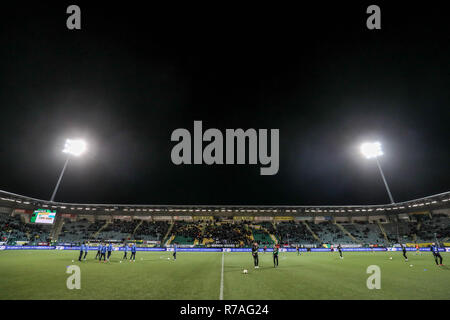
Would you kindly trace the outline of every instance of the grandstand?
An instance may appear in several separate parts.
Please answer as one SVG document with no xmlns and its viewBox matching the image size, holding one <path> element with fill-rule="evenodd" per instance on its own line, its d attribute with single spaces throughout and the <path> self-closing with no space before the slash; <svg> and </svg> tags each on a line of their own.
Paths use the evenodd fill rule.
<svg viewBox="0 0 450 320">
<path fill-rule="evenodd" d="M 53 203 L 0 191 L 0 230 L 2 243 L 15 244 L 63 243 L 76 245 L 84 241 L 92 242 L 105 241 L 134 241 L 142 245 L 170 246 L 174 244 L 193 247 L 227 246 L 234 247 L 248 247 L 254 242 L 269 246 L 276 244 L 287 246 L 299 245 L 313 247 L 340 244 L 350 246 L 385 246 L 397 243 L 428 243 L 434 241 L 435 237 L 448 242 L 450 234 L 449 202 L 450 192 L 429 197 L 396 204 L 367 206 L 320 206 L 316 207 L 296 206 L 267 207 L 229 206 L 161 206 L 102 205 Z M 30 224 L 30 213 L 39 208 L 50 208 L 58 213 L 54 225 Z"/>
</svg>

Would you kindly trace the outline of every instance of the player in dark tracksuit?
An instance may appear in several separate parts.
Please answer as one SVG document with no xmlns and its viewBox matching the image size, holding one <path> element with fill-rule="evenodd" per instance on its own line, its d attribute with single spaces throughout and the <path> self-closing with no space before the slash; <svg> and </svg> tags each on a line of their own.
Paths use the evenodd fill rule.
<svg viewBox="0 0 450 320">
<path fill-rule="evenodd" d="M 175 243 L 174 246 L 173 259 L 176 260 L 177 246 Z"/>
<path fill-rule="evenodd" d="M 296 246 L 297 255 L 301 254 L 300 253 L 300 249 L 298 243 Z"/>
<path fill-rule="evenodd" d="M 80 249 L 79 259 L 77 260 L 81 261 L 83 255 L 85 248 L 84 250 L 85 245 L 83 244 L 81 244 Z"/>
<path fill-rule="evenodd" d="M 433 254 L 436 264 L 436 265 L 443 266 L 443 259 L 441 255 L 440 256 L 439 247 L 434 243 L 432 243 L 431 250 Z M 438 258 L 440 259 L 440 263 L 438 263 Z"/>
<path fill-rule="evenodd" d="M 254 260 L 254 264 L 255 268 L 259 268 L 258 250 L 258 246 L 257 243 L 254 243 L 252 247 L 252 255 Z"/>
<path fill-rule="evenodd" d="M 340 259 L 343 259 L 342 250 L 342 248 L 340 244 L 339 244 L 337 248 L 340 256 Z"/>
<path fill-rule="evenodd" d="M 123 249 L 124 247 L 124 254 L 123 259 L 126 260 L 127 258 L 128 245 L 126 244 L 125 243 Z"/>
<path fill-rule="evenodd" d="M 99 261 L 100 262 L 103 257 L 103 259 L 104 263 L 106 259 L 106 253 L 107 247 L 105 243 L 103 246 L 102 244 L 101 255 Z"/>
<path fill-rule="evenodd" d="M 403 253 L 403 257 L 404 256 L 406 262 L 408 261 L 408 257 L 407 259 L 406 252 L 407 252 L 405 246 L 404 248 L 403 244 L 400 243 Z"/>
<path fill-rule="evenodd" d="M 111 242 L 108 246 L 107 252 L 108 251 L 107 259 L 109 262 L 110 258 L 112 251 L 113 248 Z"/>
<path fill-rule="evenodd" d="M 275 246 L 273 249 L 273 257 L 274 267 L 277 267 L 278 265 L 278 256 L 279 250 L 278 246 Z"/>
<path fill-rule="evenodd" d="M 100 244 L 99 243 L 97 253 L 95 257 L 95 259 L 99 258 L 100 260 L 101 255 L 102 245 Z"/>
<path fill-rule="evenodd" d="M 136 246 L 133 242 L 131 249 L 131 254 L 129 262 L 130 261 L 131 263 L 132 259 L 135 263 L 136 247 Z"/>
<path fill-rule="evenodd" d="M 85 252 L 84 250 L 84 255 L 83 260 L 86 260 L 86 258 L 88 251 L 88 245 L 85 244 L 84 246 Z"/>
</svg>

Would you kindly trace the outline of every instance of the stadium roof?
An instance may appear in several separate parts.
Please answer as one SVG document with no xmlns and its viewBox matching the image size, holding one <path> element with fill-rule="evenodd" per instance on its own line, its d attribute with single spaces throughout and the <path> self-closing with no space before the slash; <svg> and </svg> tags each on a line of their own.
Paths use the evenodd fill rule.
<svg viewBox="0 0 450 320">
<path fill-rule="evenodd" d="M 92 214 L 99 215 L 103 214 L 114 215 L 130 215 L 134 216 L 157 215 L 195 215 L 199 216 L 218 215 L 239 215 L 246 216 L 250 215 L 271 216 L 346 216 L 350 215 L 354 216 L 384 214 L 390 214 L 409 213 L 448 208 L 450 207 L 450 191 L 426 197 L 393 204 L 369 205 L 354 205 L 336 206 L 330 205 L 310 206 L 306 205 L 292 206 L 226 205 L 138 205 L 116 204 L 89 204 L 54 202 L 32 198 L 0 190 L 0 207 L 10 208 L 11 210 L 18 209 L 34 210 L 37 209 L 47 208 L 65 213 L 80 214 Z"/>
</svg>

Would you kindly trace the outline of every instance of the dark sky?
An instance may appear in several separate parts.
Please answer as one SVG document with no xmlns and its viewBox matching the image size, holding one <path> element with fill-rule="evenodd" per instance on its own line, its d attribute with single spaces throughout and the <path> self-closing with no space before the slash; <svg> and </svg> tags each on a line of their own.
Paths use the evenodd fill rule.
<svg viewBox="0 0 450 320">
<path fill-rule="evenodd" d="M 388 198 L 375 163 L 360 156 L 359 147 L 363 141 L 380 140 L 386 153 L 380 160 L 395 199 L 402 201 L 450 190 L 449 146 L 450 100 L 450 38 L 448 13 L 437 5 L 423 4 L 419 6 L 399 1 L 396 6 L 381 3 L 382 29 L 371 31 L 366 28 L 366 8 L 372 2 L 353 4 L 333 1 L 333 5 L 321 2 L 315 6 L 278 4 L 214 2 L 180 5 L 175 2 L 162 6 L 143 6 L 143 1 L 108 2 L 60 1 L 56 4 L 35 3 L 2 4 L 0 60 L 0 189 L 49 200 L 65 158 L 61 151 L 66 137 L 83 137 L 90 143 L 86 156 L 71 160 L 56 198 L 65 202 L 157 204 L 387 204 Z M 193 120 L 202 120 L 204 128 L 280 129 L 280 167 L 277 176 L 260 176 L 259 165 L 174 165 L 171 161 L 171 133 L 179 127 L 193 131 Z M 82 30 L 72 32 L 66 28 L 66 8 L 70 3 L 81 6 Z"/>
</svg>

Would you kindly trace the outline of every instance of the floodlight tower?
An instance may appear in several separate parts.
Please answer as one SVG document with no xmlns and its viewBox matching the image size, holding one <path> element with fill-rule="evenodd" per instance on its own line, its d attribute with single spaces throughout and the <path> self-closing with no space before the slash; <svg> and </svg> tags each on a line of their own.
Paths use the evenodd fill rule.
<svg viewBox="0 0 450 320">
<path fill-rule="evenodd" d="M 84 140 L 76 139 L 67 139 L 65 145 L 65 146 L 62 152 L 67 153 L 67 157 L 65 163 L 58 180 L 52 195 L 50 201 L 53 202 L 57 191 L 68 163 L 71 156 L 75 156 L 77 157 L 84 153 L 86 151 L 86 147 L 87 147 L 86 143 Z"/>
<path fill-rule="evenodd" d="M 368 159 L 375 158 L 378 167 L 386 188 L 388 194 L 392 205 L 393 204 L 395 203 L 382 170 L 381 166 L 379 162 L 378 157 L 383 155 L 380 142 L 373 142 L 371 143 L 363 143 L 361 146 L 361 151 L 364 156 Z"/>
</svg>

